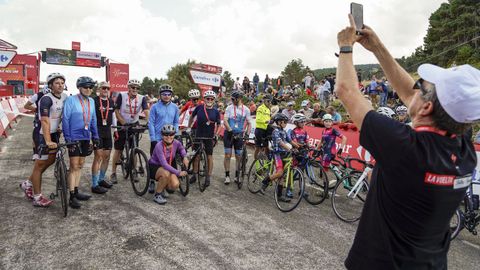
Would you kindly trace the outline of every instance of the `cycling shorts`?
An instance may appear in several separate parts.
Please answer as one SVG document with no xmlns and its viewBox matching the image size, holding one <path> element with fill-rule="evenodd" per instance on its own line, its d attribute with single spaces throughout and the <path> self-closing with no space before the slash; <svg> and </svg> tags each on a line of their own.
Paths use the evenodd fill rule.
<svg viewBox="0 0 480 270">
<path fill-rule="evenodd" d="M 47 148 L 43 148 L 41 152 L 40 151 L 39 146 L 42 145 L 46 145 L 45 138 L 44 140 L 43 134 L 37 133 L 35 137 L 36 137 L 36 140 L 34 140 L 36 151 L 39 157 L 35 156 L 37 160 L 47 160 L 49 155 L 55 154 L 57 151 L 54 149 L 50 150 Z M 50 133 L 51 141 L 56 143 L 58 144 L 60 140 L 60 133 L 56 132 L 56 133 Z"/>
<path fill-rule="evenodd" d="M 124 130 L 119 130 L 118 133 L 118 139 L 117 137 L 114 141 L 114 149 L 117 150 L 123 150 L 125 146 L 126 140 L 126 131 Z M 129 141 L 130 145 L 133 145 L 133 140 L 133 136 L 131 136 Z M 135 137 L 137 142 L 139 141 L 139 136 L 137 132 L 134 137 Z M 131 132 L 130 134 L 132 134 Z"/>
<path fill-rule="evenodd" d="M 267 132 L 267 130 L 256 128 L 255 131 L 255 145 L 258 147 L 268 147 Z"/>
<path fill-rule="evenodd" d="M 244 143 L 243 138 L 243 134 L 235 134 L 232 132 L 225 131 L 224 134 L 224 148 L 225 154 L 231 154 L 232 152 L 232 146 L 235 150 L 235 155 L 241 155 Z M 241 138 L 235 138 L 237 139 L 232 138 L 236 135 L 240 135 Z"/>
<path fill-rule="evenodd" d="M 99 140 L 99 145 L 96 147 L 94 147 L 94 150 L 110 150 L 112 149 L 113 141 L 111 136 L 106 136 L 104 137 L 100 137 Z"/>
<path fill-rule="evenodd" d="M 93 146 L 90 142 L 90 140 L 80 140 L 79 143 L 79 145 L 72 145 L 68 147 L 69 151 L 68 150 L 69 156 L 70 157 L 84 157 L 88 156 L 92 153 L 93 147 Z"/>
<path fill-rule="evenodd" d="M 275 162 L 276 171 L 282 170 L 284 169 L 283 164 L 283 159 L 287 157 L 288 153 L 284 152 L 286 153 L 280 152 L 282 153 L 276 153 L 273 155 Z"/>
<path fill-rule="evenodd" d="M 206 155 L 210 156 L 213 155 L 213 139 L 202 139 L 203 142 Z M 199 148 L 199 144 L 194 143 L 193 148 L 194 152 L 195 151 Z M 194 142 L 198 142 L 199 141 L 198 139 L 194 139 Z"/>
</svg>

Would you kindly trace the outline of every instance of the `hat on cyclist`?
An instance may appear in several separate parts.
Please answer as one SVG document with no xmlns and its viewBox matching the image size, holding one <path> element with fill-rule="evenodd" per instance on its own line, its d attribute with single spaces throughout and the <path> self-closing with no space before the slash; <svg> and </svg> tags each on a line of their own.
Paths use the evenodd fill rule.
<svg viewBox="0 0 480 270">
<path fill-rule="evenodd" d="M 139 86 L 141 85 L 141 82 L 139 80 L 135 79 L 132 79 L 128 81 L 127 85 L 130 86 L 134 85 Z"/>
<path fill-rule="evenodd" d="M 99 88 L 106 87 L 110 88 L 110 83 L 108 82 L 103 81 L 101 82 L 100 82 L 98 86 Z"/>
<path fill-rule="evenodd" d="M 396 108 L 396 112 L 397 114 L 402 115 L 407 114 L 408 109 L 407 108 L 406 106 L 400 105 L 402 106 L 399 106 Z"/>
<path fill-rule="evenodd" d="M 204 98 L 211 97 L 213 97 L 215 100 L 216 96 L 216 95 L 214 91 L 210 90 L 206 91 L 204 94 Z"/>
<path fill-rule="evenodd" d="M 243 97 L 244 93 L 242 91 L 236 90 L 237 91 L 233 91 L 231 95 L 231 97 L 236 99 L 241 98 Z"/>
<path fill-rule="evenodd" d="M 164 135 L 174 135 L 176 132 L 176 130 L 174 126 L 170 124 L 166 124 L 162 127 L 161 132 L 161 134 Z"/>
<path fill-rule="evenodd" d="M 191 99 L 196 98 L 200 98 L 200 94 L 201 95 L 199 90 L 197 89 L 191 89 L 190 91 L 189 89 L 188 96 Z"/>
<path fill-rule="evenodd" d="M 310 102 L 309 100 L 303 100 L 301 104 L 301 107 L 303 107 L 307 106 Z"/>
<path fill-rule="evenodd" d="M 291 121 L 295 124 L 306 122 L 307 119 L 306 118 L 304 114 L 300 113 L 297 113 L 293 115 Z"/>
<path fill-rule="evenodd" d="M 386 116 L 390 118 L 394 118 L 392 117 L 396 114 L 395 113 L 391 108 L 387 107 L 379 107 L 377 110 L 378 113 Z"/>
<path fill-rule="evenodd" d="M 333 121 L 333 118 L 331 114 L 325 114 L 322 118 L 323 121 Z"/>
<path fill-rule="evenodd" d="M 160 95 L 165 92 L 169 92 L 173 94 L 173 89 L 170 85 L 166 84 L 164 84 L 160 86 L 159 89 L 159 93 Z"/>
<path fill-rule="evenodd" d="M 95 86 L 96 82 L 90 77 L 86 76 L 83 76 L 78 78 L 76 84 L 77 88 L 81 88 L 79 87 L 86 88 L 93 88 Z"/>
<path fill-rule="evenodd" d="M 278 123 L 280 121 L 287 121 L 289 120 L 287 116 L 285 114 L 281 113 L 278 113 L 274 115 L 272 119 L 275 123 Z"/>
<path fill-rule="evenodd" d="M 64 80 L 65 83 L 66 79 L 64 75 L 60 73 L 52 73 L 47 76 L 47 85 L 51 83 L 54 79 L 60 78 Z"/>
</svg>

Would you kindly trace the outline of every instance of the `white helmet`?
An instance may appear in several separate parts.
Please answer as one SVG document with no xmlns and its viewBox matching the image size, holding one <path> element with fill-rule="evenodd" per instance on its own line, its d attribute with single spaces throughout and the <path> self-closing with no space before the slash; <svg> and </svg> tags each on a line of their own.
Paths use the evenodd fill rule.
<svg viewBox="0 0 480 270">
<path fill-rule="evenodd" d="M 209 97 L 213 97 L 215 100 L 216 96 L 216 95 L 214 91 L 210 90 L 206 91 L 204 94 L 204 98 Z"/>
<path fill-rule="evenodd" d="M 138 80 L 136 79 L 132 79 L 130 80 L 129 80 L 127 85 L 129 86 L 131 85 L 135 85 L 140 86 L 141 84 L 142 83 Z"/>
<path fill-rule="evenodd" d="M 322 118 L 323 121 L 330 120 L 328 121 L 333 121 L 333 118 L 331 114 L 325 114 Z"/>
<path fill-rule="evenodd" d="M 390 118 L 394 118 L 392 117 L 396 114 L 395 113 L 391 108 L 387 107 L 379 107 L 377 110 L 377 112 Z"/>
<path fill-rule="evenodd" d="M 188 96 L 190 99 L 195 98 L 199 98 L 200 96 L 200 91 L 196 89 L 191 89 L 190 91 L 189 89 Z"/>
<path fill-rule="evenodd" d="M 303 122 L 307 122 L 305 121 L 307 120 L 304 114 L 301 113 L 297 113 L 292 116 L 291 121 L 295 124 Z"/>
<path fill-rule="evenodd" d="M 407 113 L 408 110 L 406 106 L 402 105 L 400 107 L 399 105 L 396 109 L 396 113 L 398 114 L 402 114 L 402 115 Z"/>
<path fill-rule="evenodd" d="M 52 73 L 48 75 L 47 78 L 46 83 L 47 81 L 47 85 L 53 80 L 58 78 L 62 78 L 64 81 L 65 83 L 66 79 L 65 76 L 63 74 L 59 73 Z"/>
</svg>

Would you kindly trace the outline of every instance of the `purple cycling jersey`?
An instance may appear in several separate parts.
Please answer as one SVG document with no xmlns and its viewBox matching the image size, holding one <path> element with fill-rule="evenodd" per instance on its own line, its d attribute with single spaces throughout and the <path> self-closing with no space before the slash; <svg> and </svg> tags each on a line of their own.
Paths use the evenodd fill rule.
<svg viewBox="0 0 480 270">
<path fill-rule="evenodd" d="M 174 162 L 175 156 L 178 152 L 183 159 L 186 155 L 186 152 L 184 147 L 178 140 L 174 140 L 171 148 L 166 148 L 164 142 L 157 143 L 155 147 L 151 159 L 150 157 L 149 163 L 160 166 L 171 173 L 176 174 L 178 177 L 181 171 L 174 168 L 170 165 Z"/>
</svg>

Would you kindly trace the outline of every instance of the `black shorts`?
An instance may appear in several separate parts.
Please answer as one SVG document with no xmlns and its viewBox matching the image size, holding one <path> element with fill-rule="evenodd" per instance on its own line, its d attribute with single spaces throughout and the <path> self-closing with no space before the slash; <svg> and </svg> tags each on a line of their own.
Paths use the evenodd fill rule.
<svg viewBox="0 0 480 270">
<path fill-rule="evenodd" d="M 224 134 L 224 145 L 225 153 L 227 154 L 231 154 L 232 152 L 232 146 L 235 150 L 235 154 L 237 155 L 241 155 L 241 153 L 243 146 L 244 142 L 243 141 L 243 134 L 235 134 L 232 132 L 225 131 Z M 241 137 L 236 139 L 232 138 L 236 135 Z"/>
<path fill-rule="evenodd" d="M 114 149 L 117 150 L 123 150 L 125 146 L 126 140 L 126 131 L 124 130 L 119 130 L 118 133 L 118 139 L 115 139 L 114 142 Z M 132 137 L 131 137 L 129 142 L 131 146 L 133 143 L 133 137 Z M 139 140 L 139 136 L 137 133 L 134 137 L 136 137 L 137 143 Z"/>
<path fill-rule="evenodd" d="M 84 157 L 88 156 L 92 153 L 93 147 L 93 146 L 90 142 L 90 140 L 80 140 L 79 143 L 81 144 L 77 145 L 73 145 L 68 147 L 69 149 L 68 154 L 69 152 L 69 157 Z"/>
<path fill-rule="evenodd" d="M 154 155 L 153 154 L 153 152 L 156 146 L 157 142 L 158 141 L 151 141 L 150 146 L 150 156 Z"/>
<path fill-rule="evenodd" d="M 268 146 L 267 135 L 267 130 L 256 128 L 255 131 L 255 145 L 258 147 L 266 147 Z"/>
<path fill-rule="evenodd" d="M 153 164 L 149 162 L 149 169 L 150 175 L 150 179 L 155 179 L 156 172 L 157 172 L 159 168 L 163 168 L 159 165 Z M 177 167 L 176 162 L 173 162 L 171 166 L 176 169 L 177 169 Z"/>
<path fill-rule="evenodd" d="M 210 156 L 213 155 L 213 139 L 202 139 L 204 146 L 204 147 L 206 154 Z M 195 143 L 193 145 L 193 150 L 195 151 L 199 148 L 199 144 Z M 194 139 L 194 142 L 198 142 L 200 140 Z"/>
<path fill-rule="evenodd" d="M 113 141 L 111 136 L 109 137 L 99 137 L 99 143 L 98 147 L 94 147 L 94 150 L 110 150 L 112 149 Z"/>
<path fill-rule="evenodd" d="M 39 146 L 42 145 L 46 145 L 45 138 L 44 140 L 43 134 L 38 133 L 33 137 L 37 138 L 34 140 L 36 152 L 37 152 L 39 161 L 40 160 L 46 160 L 48 159 L 48 155 L 55 154 L 56 150 L 54 149 L 50 150 L 47 148 L 42 148 L 42 151 L 40 151 Z M 58 144 L 60 140 L 60 133 L 56 132 L 56 133 L 50 133 L 51 141 L 56 143 Z"/>
</svg>

